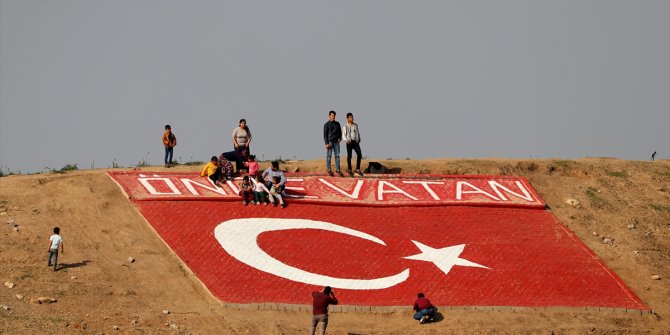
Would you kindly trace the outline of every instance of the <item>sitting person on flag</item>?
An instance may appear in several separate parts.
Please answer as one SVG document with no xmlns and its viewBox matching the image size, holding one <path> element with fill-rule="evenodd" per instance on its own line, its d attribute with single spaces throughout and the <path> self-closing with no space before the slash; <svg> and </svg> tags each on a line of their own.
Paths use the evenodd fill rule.
<svg viewBox="0 0 670 335">
<path fill-rule="evenodd" d="M 414 315 L 414 319 L 419 321 L 422 324 L 426 323 L 432 320 L 435 316 L 436 309 L 429 300 L 425 297 L 423 293 L 419 293 L 418 298 L 415 302 L 413 308 L 416 312 Z"/>
<path fill-rule="evenodd" d="M 281 188 L 279 191 L 279 193 L 283 192 L 287 180 L 283 172 L 280 170 L 278 161 L 272 161 L 271 166 L 262 173 L 262 177 L 266 182 L 266 188 L 271 189 L 273 185 L 272 180 L 275 177 L 279 177 L 280 180 L 279 185 Z"/>
<path fill-rule="evenodd" d="M 242 197 L 243 201 L 243 205 L 246 206 L 248 202 L 248 200 L 252 199 L 252 197 L 254 193 L 254 188 L 250 180 L 249 176 L 244 176 L 242 181 L 240 182 L 239 187 L 239 195 Z"/>
<path fill-rule="evenodd" d="M 256 181 L 254 187 L 254 204 L 259 205 L 263 202 L 263 205 L 267 205 L 266 199 L 266 195 L 269 195 L 270 193 L 269 189 L 265 185 L 261 175 L 256 175 Z M 270 196 L 269 200 L 274 206 L 274 197 Z"/>
<path fill-rule="evenodd" d="M 274 197 L 281 206 L 281 208 L 285 208 L 287 206 L 286 205 L 283 200 L 282 196 L 283 186 L 280 185 L 281 180 L 279 176 L 276 176 L 272 177 L 272 185 L 270 189 L 270 194 L 271 202 L 274 207 L 276 207 L 277 203 L 273 201 L 274 199 L 273 200 Z"/>
<path fill-rule="evenodd" d="M 227 159 L 225 155 L 227 153 L 222 153 L 218 158 L 221 171 L 222 175 L 222 178 L 224 178 L 227 180 L 232 180 L 233 171 L 233 167 L 229 160 Z"/>
<path fill-rule="evenodd" d="M 248 168 L 248 174 L 250 177 L 255 179 L 259 169 L 258 164 L 255 159 L 255 155 L 249 155 L 246 162 L 244 162 L 244 166 Z"/>
<path fill-rule="evenodd" d="M 219 162 L 216 156 L 212 156 L 210 162 L 207 163 L 203 169 L 200 175 L 202 177 L 207 177 L 218 186 L 222 187 L 219 181 L 222 177 L 221 170 L 219 167 Z"/>
</svg>

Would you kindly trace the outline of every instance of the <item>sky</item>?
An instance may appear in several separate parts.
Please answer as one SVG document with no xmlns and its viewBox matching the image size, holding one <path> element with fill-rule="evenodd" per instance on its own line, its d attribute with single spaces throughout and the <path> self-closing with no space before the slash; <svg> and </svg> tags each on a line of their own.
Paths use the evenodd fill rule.
<svg viewBox="0 0 670 335">
<path fill-rule="evenodd" d="M 670 157 L 670 0 L 462 0 L 273 1 L 67 0 L 0 0 L 0 170 L 27 173 L 76 164 L 80 169 L 134 166 L 142 162 L 161 166 L 164 154 L 161 139 L 165 124 L 170 124 L 179 142 L 173 154 L 179 162 L 206 161 L 214 154 L 232 150 L 231 134 L 241 118 L 246 119 L 253 136 L 251 151 L 261 159 L 325 159 L 323 128 L 330 110 L 336 110 L 338 121 L 345 122 L 345 113 L 352 112 L 361 132 L 364 159 L 486 158 L 552 158 L 611 157 L 647 161 L 655 150 L 660 158 Z"/>
</svg>

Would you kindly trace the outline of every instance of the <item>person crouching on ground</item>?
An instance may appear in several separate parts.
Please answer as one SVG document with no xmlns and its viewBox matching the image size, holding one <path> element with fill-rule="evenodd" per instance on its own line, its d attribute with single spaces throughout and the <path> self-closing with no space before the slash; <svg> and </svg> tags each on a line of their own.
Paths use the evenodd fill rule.
<svg viewBox="0 0 670 335">
<path fill-rule="evenodd" d="M 244 176 L 242 181 L 240 182 L 239 187 L 240 187 L 239 194 L 242 197 L 243 201 L 243 205 L 247 206 L 248 199 L 250 199 L 253 193 L 253 186 L 250 181 L 249 176 Z"/>
<path fill-rule="evenodd" d="M 280 184 L 281 180 L 279 176 L 276 176 L 272 178 L 272 185 L 270 189 L 270 195 L 271 201 L 274 207 L 276 207 L 276 203 L 272 201 L 273 199 L 271 198 L 275 198 L 278 201 L 281 206 L 281 208 L 285 208 L 286 206 L 283 201 L 282 196 L 282 192 L 284 187 Z"/>
<path fill-rule="evenodd" d="M 259 205 L 262 201 L 263 205 L 267 205 L 266 198 L 266 194 L 269 194 L 270 192 L 267 187 L 266 187 L 262 178 L 262 176 L 258 175 L 256 177 L 256 182 L 254 186 L 254 204 Z M 269 197 L 269 201 L 274 205 L 274 197 Z"/>
<path fill-rule="evenodd" d="M 436 309 L 429 300 L 425 297 L 423 293 L 419 293 L 417 299 L 414 303 L 413 310 L 417 312 L 414 314 L 414 319 L 419 321 L 422 324 L 428 322 L 434 318 Z"/>
<path fill-rule="evenodd" d="M 310 331 L 309 335 L 314 335 L 319 322 L 323 323 L 320 333 L 321 335 L 325 335 L 326 330 L 328 323 L 328 306 L 332 304 L 332 305 L 336 305 L 339 303 L 335 295 L 330 286 L 326 286 L 322 292 L 314 291 L 312 292 L 313 302 L 313 314 Z"/>
<path fill-rule="evenodd" d="M 207 177 L 217 186 L 222 187 L 219 181 L 222 177 L 221 170 L 219 167 L 219 162 L 217 156 L 212 156 L 210 162 L 207 163 L 201 172 L 200 177 Z"/>
</svg>

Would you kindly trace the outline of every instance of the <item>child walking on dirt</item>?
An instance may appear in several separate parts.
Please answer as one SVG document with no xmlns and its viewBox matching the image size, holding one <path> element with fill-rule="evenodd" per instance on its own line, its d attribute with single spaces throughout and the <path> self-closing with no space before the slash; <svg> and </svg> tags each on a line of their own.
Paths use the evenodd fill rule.
<svg viewBox="0 0 670 335">
<path fill-rule="evenodd" d="M 57 271 L 58 252 L 64 253 L 63 241 L 60 235 L 59 236 L 60 231 L 60 227 L 54 227 L 53 232 L 55 233 L 50 238 L 50 244 L 48 252 L 49 252 L 48 262 L 48 266 L 53 266 L 53 271 Z"/>
</svg>

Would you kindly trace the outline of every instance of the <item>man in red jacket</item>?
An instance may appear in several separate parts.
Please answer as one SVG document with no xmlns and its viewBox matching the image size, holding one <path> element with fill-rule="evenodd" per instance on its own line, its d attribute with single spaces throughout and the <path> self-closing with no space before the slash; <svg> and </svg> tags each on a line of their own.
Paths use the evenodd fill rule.
<svg viewBox="0 0 670 335">
<path fill-rule="evenodd" d="M 317 326 L 319 322 L 322 322 L 322 326 L 320 334 L 325 335 L 326 329 L 328 322 L 328 307 L 330 304 L 334 305 L 338 305 L 338 300 L 335 295 L 330 286 L 326 286 L 322 292 L 314 291 L 312 292 L 313 302 L 313 315 L 311 324 L 310 335 L 314 335 Z"/>
<path fill-rule="evenodd" d="M 422 324 L 427 322 L 434 318 L 436 309 L 429 300 L 425 297 L 423 293 L 419 293 L 418 298 L 415 302 L 413 308 L 416 312 L 414 315 L 414 319 L 418 320 Z"/>
</svg>

